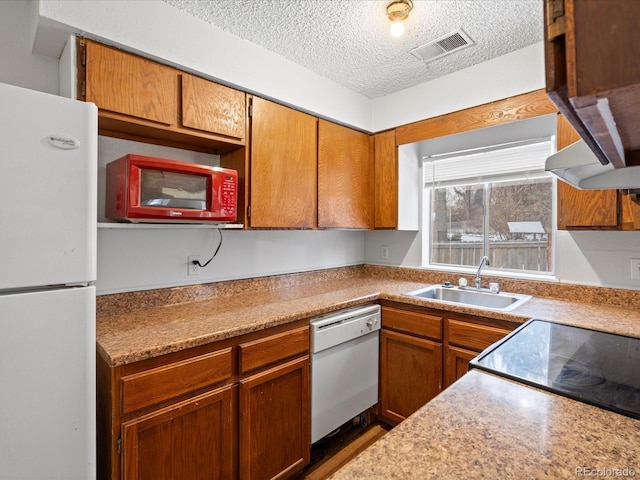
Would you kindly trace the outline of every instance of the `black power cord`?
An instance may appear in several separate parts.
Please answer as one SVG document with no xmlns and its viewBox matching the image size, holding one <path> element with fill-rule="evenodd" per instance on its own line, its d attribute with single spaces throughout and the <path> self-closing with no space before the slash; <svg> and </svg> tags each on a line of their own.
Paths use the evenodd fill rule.
<svg viewBox="0 0 640 480">
<path fill-rule="evenodd" d="M 213 254 L 213 255 L 208 261 L 203 264 L 201 264 L 199 260 L 192 260 L 192 264 L 197 265 L 201 268 L 203 268 L 207 266 L 213 259 L 218 253 L 221 247 L 222 243 L 222 230 L 219 228 L 213 230 L 216 230 L 219 232 L 219 243 Z"/>
</svg>

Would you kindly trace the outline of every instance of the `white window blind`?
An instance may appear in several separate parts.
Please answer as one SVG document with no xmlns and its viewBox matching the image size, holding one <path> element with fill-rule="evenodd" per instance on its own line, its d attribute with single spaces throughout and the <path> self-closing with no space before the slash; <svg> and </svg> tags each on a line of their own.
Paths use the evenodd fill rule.
<svg viewBox="0 0 640 480">
<path fill-rule="evenodd" d="M 544 167 L 546 159 L 553 153 L 554 143 L 550 138 L 546 138 L 511 144 L 504 146 L 487 147 L 479 151 L 461 152 L 424 158 L 424 187 L 437 187 L 463 183 L 468 184 L 487 182 L 497 178 L 504 180 L 512 178 L 537 178 L 545 174 Z"/>
</svg>

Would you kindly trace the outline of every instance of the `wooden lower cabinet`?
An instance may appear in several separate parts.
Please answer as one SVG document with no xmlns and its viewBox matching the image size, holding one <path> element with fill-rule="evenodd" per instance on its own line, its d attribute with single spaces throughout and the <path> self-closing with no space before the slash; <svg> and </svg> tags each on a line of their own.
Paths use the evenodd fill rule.
<svg viewBox="0 0 640 480">
<path fill-rule="evenodd" d="M 394 423 L 399 423 L 433 398 L 441 391 L 442 383 L 442 344 L 429 340 L 383 329 L 381 334 L 380 383 L 380 414 Z"/>
<path fill-rule="evenodd" d="M 288 478 L 303 468 L 310 461 L 310 416 L 309 355 L 303 357 L 241 380 L 240 385 L 240 478 L 244 480 L 281 479 Z"/>
<path fill-rule="evenodd" d="M 131 480 L 252 479 L 259 480 L 292 478 L 310 461 L 310 368 L 308 319 L 291 324 L 121 366 L 110 367 L 99 355 L 97 361 L 97 412 L 98 480 Z"/>
<path fill-rule="evenodd" d="M 478 355 L 479 352 L 447 345 L 445 350 L 444 384 L 446 388 L 467 373 L 469 362 Z"/>
<path fill-rule="evenodd" d="M 234 445 L 236 441 L 235 415 L 235 386 L 227 386 L 124 423 L 122 429 L 123 479 L 130 480 L 218 479 L 224 480 L 235 477 Z"/>
<path fill-rule="evenodd" d="M 446 342 L 445 354 L 444 387 L 448 387 L 467 372 L 469 362 L 485 349 L 510 333 L 516 325 L 501 321 L 489 319 L 478 319 L 479 324 L 464 317 L 458 318 L 453 317 L 445 319 L 445 334 Z"/>
<path fill-rule="evenodd" d="M 465 374 L 469 363 L 480 352 L 512 331 L 517 325 L 512 322 L 422 307 L 410 307 L 390 301 L 382 301 L 382 328 L 381 332 L 379 397 L 378 414 L 381 420 L 393 425 L 401 422 Z"/>
<path fill-rule="evenodd" d="M 379 413 L 383 420 L 392 425 L 399 423 L 438 394 L 442 388 L 442 316 L 437 313 L 426 312 L 418 309 L 406 309 L 394 304 L 383 304 L 380 357 L 380 379 L 379 386 L 380 392 Z"/>
</svg>

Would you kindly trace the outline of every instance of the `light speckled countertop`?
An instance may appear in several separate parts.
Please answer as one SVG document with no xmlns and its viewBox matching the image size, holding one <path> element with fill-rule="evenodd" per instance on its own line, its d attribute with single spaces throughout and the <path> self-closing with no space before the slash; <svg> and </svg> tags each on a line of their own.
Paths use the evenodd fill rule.
<svg viewBox="0 0 640 480">
<path fill-rule="evenodd" d="M 447 277 L 437 273 L 418 270 L 368 266 L 345 268 L 213 284 L 98 297 L 97 348 L 100 355 L 113 367 L 299 320 L 324 314 L 334 310 L 381 299 L 436 308 L 444 308 L 440 302 L 406 296 L 402 293 L 430 284 L 443 282 Z M 625 291 L 590 287 L 560 286 L 551 283 L 501 280 L 504 291 L 534 294 L 534 298 L 511 312 L 506 312 L 447 304 L 447 310 L 522 323 L 532 317 L 621 334 L 640 337 L 640 291 Z M 565 300 L 541 295 L 563 295 Z"/>
<path fill-rule="evenodd" d="M 474 369 L 380 439 L 331 477 L 331 480 L 448 479 L 562 479 L 586 477 L 607 477 L 640 476 L 640 421 L 478 371 Z"/>
<path fill-rule="evenodd" d="M 478 371 L 472 371 L 387 434 L 332 477 L 336 480 L 367 479 L 491 478 L 510 479 L 535 478 L 553 479 L 612 476 L 640 476 L 640 421 Z M 403 292 L 451 279 L 449 275 L 412 269 L 360 266 L 316 272 L 98 297 L 97 344 L 99 354 L 113 367 L 326 313 L 330 311 L 380 299 L 441 309 L 439 302 L 403 296 Z M 446 310 L 521 323 L 533 317 L 640 338 L 640 291 L 625 290 L 500 279 L 503 291 L 535 295 L 532 299 L 510 313 L 448 304 Z"/>
</svg>

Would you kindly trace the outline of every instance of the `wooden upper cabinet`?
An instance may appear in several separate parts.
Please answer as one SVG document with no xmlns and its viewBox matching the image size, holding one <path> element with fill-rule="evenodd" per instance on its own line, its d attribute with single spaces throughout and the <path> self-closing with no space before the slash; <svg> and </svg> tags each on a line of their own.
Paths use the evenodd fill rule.
<svg viewBox="0 0 640 480">
<path fill-rule="evenodd" d="M 253 228 L 286 228 L 311 229 L 316 226 L 317 196 L 317 118 L 278 104 L 253 96 L 252 103 L 251 130 L 250 187 L 250 210 L 249 225 Z"/>
<path fill-rule="evenodd" d="M 397 228 L 398 210 L 398 165 L 396 143 L 396 134 L 395 130 L 388 131 L 379 133 L 374 136 L 374 229 L 393 229 Z"/>
<path fill-rule="evenodd" d="M 558 229 L 565 230 L 573 229 L 592 230 L 602 229 L 613 230 L 640 230 L 640 204 L 630 194 L 624 194 L 617 190 L 579 190 L 563 181 L 557 181 L 557 189 Z M 576 131 L 563 115 L 558 114 L 557 144 L 559 150 L 581 139 Z"/>
<path fill-rule="evenodd" d="M 178 72 L 174 69 L 119 50 L 86 40 L 86 101 L 95 103 L 99 109 L 122 114 L 166 125 L 175 125 L 177 121 Z"/>
<path fill-rule="evenodd" d="M 618 192 L 614 190 L 580 190 L 558 179 L 557 186 L 558 229 L 584 228 L 588 229 L 597 228 L 618 228 Z M 559 150 L 581 139 L 579 135 L 563 115 L 559 113 L 557 125 L 557 146 Z"/>
<path fill-rule="evenodd" d="M 245 145 L 246 115 L 246 101 L 244 93 L 145 58 L 83 38 L 78 38 L 78 98 L 96 104 L 99 110 L 98 125 L 100 134 L 150 143 L 223 155 Z"/>
<path fill-rule="evenodd" d="M 318 228 L 354 228 L 365 229 L 370 228 L 372 214 L 370 138 L 367 134 L 320 119 L 318 127 Z"/>
<path fill-rule="evenodd" d="M 640 164 L 640 134 L 638 129 L 640 100 L 640 69 L 635 67 L 640 56 L 640 30 L 637 25 L 640 14 L 640 2 L 633 0 L 545 0 L 545 45 L 546 87 L 550 97 L 602 162 L 621 167 Z"/>
<path fill-rule="evenodd" d="M 183 73 L 181 77 L 182 81 L 182 126 L 197 129 L 225 136 L 241 139 L 245 138 L 245 93 L 189 74 Z"/>
</svg>

